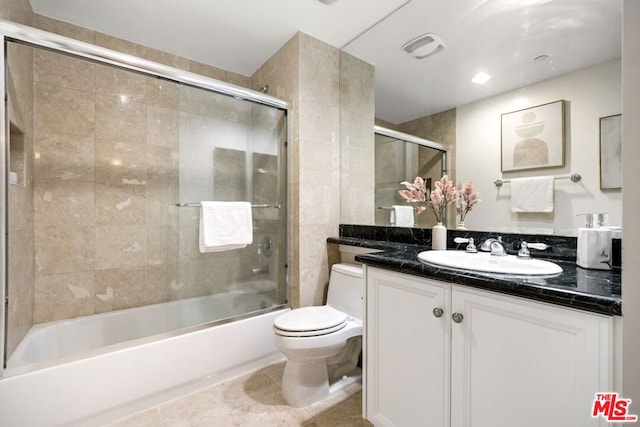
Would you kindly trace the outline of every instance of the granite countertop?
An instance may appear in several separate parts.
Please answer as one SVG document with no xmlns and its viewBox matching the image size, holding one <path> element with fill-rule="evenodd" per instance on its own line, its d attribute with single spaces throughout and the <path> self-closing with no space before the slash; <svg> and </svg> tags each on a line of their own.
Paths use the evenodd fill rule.
<svg viewBox="0 0 640 427">
<path fill-rule="evenodd" d="M 419 261 L 417 255 L 420 251 L 429 250 L 429 246 L 392 242 L 371 240 L 348 237 L 337 237 L 326 240 L 332 243 L 377 249 L 382 252 L 356 255 L 356 260 L 370 266 L 488 290 L 608 315 L 621 315 L 621 271 L 618 267 L 608 271 L 583 269 L 571 261 L 561 260 L 553 261 L 562 267 L 563 272 L 553 277 L 532 276 L 522 277 L 442 268 Z"/>
</svg>

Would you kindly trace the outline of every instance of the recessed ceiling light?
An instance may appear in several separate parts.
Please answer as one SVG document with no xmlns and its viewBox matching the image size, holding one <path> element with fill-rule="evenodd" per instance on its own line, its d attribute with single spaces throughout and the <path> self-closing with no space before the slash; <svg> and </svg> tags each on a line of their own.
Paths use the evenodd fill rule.
<svg viewBox="0 0 640 427">
<path fill-rule="evenodd" d="M 549 56 L 545 54 L 535 57 L 534 60 L 535 62 L 539 62 L 541 63 L 546 62 L 549 60 Z"/>
<path fill-rule="evenodd" d="M 479 84 L 483 84 L 490 80 L 492 76 L 488 74 L 483 72 L 479 72 L 473 77 L 471 81 L 474 83 Z"/>
<path fill-rule="evenodd" d="M 329 5 L 337 1 L 338 0 L 318 0 L 322 3 Z"/>
</svg>

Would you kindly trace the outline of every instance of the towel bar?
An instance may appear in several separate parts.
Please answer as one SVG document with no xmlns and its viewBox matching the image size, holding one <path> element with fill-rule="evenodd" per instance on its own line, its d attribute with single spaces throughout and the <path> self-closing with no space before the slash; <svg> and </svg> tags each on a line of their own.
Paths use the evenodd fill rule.
<svg viewBox="0 0 640 427">
<path fill-rule="evenodd" d="M 202 207 L 201 203 L 175 203 L 174 205 L 177 207 Z M 259 204 L 261 205 L 251 205 L 252 208 L 271 208 L 280 209 L 282 205 L 280 205 Z"/>
<path fill-rule="evenodd" d="M 580 174 L 574 173 L 576 174 L 566 175 L 562 175 L 554 176 L 554 180 L 561 179 L 569 179 L 573 182 L 579 182 L 582 178 Z M 508 183 L 512 180 L 506 179 L 508 180 L 503 180 L 499 179 L 494 181 L 494 185 L 497 187 L 501 187 L 504 183 Z"/>
</svg>

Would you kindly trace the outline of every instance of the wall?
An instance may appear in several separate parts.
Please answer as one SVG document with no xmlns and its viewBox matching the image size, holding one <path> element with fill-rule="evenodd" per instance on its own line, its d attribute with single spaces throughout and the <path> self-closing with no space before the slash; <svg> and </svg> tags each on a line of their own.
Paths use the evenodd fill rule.
<svg viewBox="0 0 640 427">
<path fill-rule="evenodd" d="M 575 229 L 584 222 L 575 215 L 579 213 L 608 211 L 611 225 L 620 225 L 622 220 L 622 194 L 618 191 L 602 192 L 599 188 L 599 117 L 621 113 L 621 84 L 620 61 L 614 60 L 487 99 L 459 107 L 457 113 L 457 169 L 460 182 L 472 181 L 482 201 L 466 219 L 467 226 L 472 229 L 493 230 L 505 224 L 521 228 L 552 229 L 562 233 L 575 233 Z M 501 114 L 555 101 L 562 99 L 567 100 L 566 121 L 566 167 L 514 173 L 501 173 Z M 582 175 L 582 182 L 575 184 L 568 180 L 556 181 L 554 213 L 545 214 L 518 214 L 510 212 L 510 187 L 507 183 L 499 190 L 493 184 L 495 179 L 529 176 L 566 174 L 577 173 Z"/>
<path fill-rule="evenodd" d="M 8 255 L 8 282 L 7 293 L 9 300 L 7 319 L 7 356 L 11 355 L 18 344 L 34 323 L 34 275 L 35 267 L 33 226 L 34 222 L 33 204 L 34 200 L 34 157 L 33 108 L 34 93 L 33 82 L 33 49 L 21 46 L 7 45 L 7 58 L 9 65 L 7 76 L 7 87 L 11 96 L 8 105 L 8 115 L 11 123 L 9 140 L 10 156 L 10 170 L 18 174 L 18 183 L 8 185 L 8 228 L 7 241 L 12 250 Z M 4 18 L 13 18 L 27 24 L 30 23 L 31 13 L 30 3 L 26 1 L 1 6 L 0 13 Z"/>
<path fill-rule="evenodd" d="M 293 307 L 322 304 L 329 275 L 329 257 L 327 252 L 326 237 L 337 235 L 340 211 L 340 51 L 303 33 L 299 33 L 290 40 L 252 76 L 252 86 L 256 89 L 268 84 L 272 95 L 289 101 L 292 105 L 289 118 L 290 134 L 288 149 L 290 158 L 288 179 L 290 211 L 289 222 L 289 244 L 290 250 L 289 271 L 290 301 Z"/>
<path fill-rule="evenodd" d="M 640 160 L 640 145 L 637 141 L 640 130 L 640 106 L 637 101 L 640 97 L 640 85 L 637 77 L 640 73 L 640 3 L 635 0 L 624 0 L 623 34 L 623 57 L 622 66 L 623 80 L 622 84 L 623 92 L 623 188 L 627 195 L 623 200 L 624 214 L 623 224 L 624 234 L 622 288 L 623 304 L 623 396 L 633 401 L 630 407 L 630 412 L 640 416 L 640 335 L 638 331 L 640 327 L 640 289 L 638 285 L 640 274 L 640 222 L 640 199 L 635 197 L 639 174 L 638 167 Z"/>
<path fill-rule="evenodd" d="M 209 267 L 197 269 L 195 257 L 178 257 L 178 217 L 166 209 L 177 200 L 178 188 L 166 183 L 177 180 L 178 131 L 180 94 L 176 85 L 159 81 L 58 55 L 21 46 L 11 47 L 10 62 L 19 68 L 15 80 L 20 88 L 20 103 L 28 124 L 37 101 L 36 142 L 29 132 L 23 137 L 27 170 L 26 186 L 11 190 L 10 241 L 10 300 L 8 348 L 11 352 L 32 324 L 203 294 L 239 279 L 230 273 L 214 284 Z M 245 86 L 251 84 L 249 78 L 75 26 L 32 14 L 29 3 L 11 2 L 0 6 L 4 18 L 151 60 Z M 124 92 L 132 96 L 127 110 L 113 100 Z M 259 113 L 249 107 L 244 115 L 245 121 L 262 120 Z M 147 185 L 121 185 L 123 174 Z M 127 133 L 112 133 L 120 121 L 126 122 Z M 243 258 L 257 266 L 265 261 L 248 254 Z M 110 157 L 125 159 L 118 168 L 108 164 Z M 64 109 L 76 118 L 70 121 L 59 120 Z M 33 216 L 38 226 L 35 231 L 38 250 L 34 250 Z M 63 102 L 53 105 L 47 99 L 51 94 Z M 261 218 L 274 229 L 274 218 Z M 199 282 L 200 286 L 183 286 L 186 281 Z M 218 108 L 223 113 L 230 110 L 227 105 Z M 38 153 L 34 172 L 33 160 L 36 149 Z M 33 57 L 38 71 L 33 76 Z M 252 252 L 257 252 L 258 236 Z M 229 260 L 221 260 L 227 268 Z"/>
<path fill-rule="evenodd" d="M 371 224 L 374 220 L 375 169 L 371 167 L 375 161 L 374 136 L 373 131 L 375 110 L 374 89 L 375 72 L 373 66 L 345 52 L 341 52 L 340 61 L 341 167 L 341 213 L 340 222 L 350 224 Z"/>
<path fill-rule="evenodd" d="M 277 169 L 277 135 L 278 115 L 275 110 L 221 95 L 42 50 L 35 49 L 35 147 L 35 245 L 36 267 L 34 321 L 38 323 L 223 292 L 229 285 L 259 277 L 251 276 L 251 268 L 266 265 L 274 272 L 276 265 L 267 265 L 277 258 L 261 259 L 257 249 L 266 228 L 276 241 L 278 212 L 256 211 L 254 243 L 244 249 L 228 252 L 201 254 L 198 250 L 199 209 L 174 207 L 176 201 L 223 200 L 247 200 L 258 203 L 278 204 Z M 254 178 L 249 172 L 260 167 L 264 169 L 265 177 Z M 274 177 L 273 185 L 261 186 L 267 175 Z"/>
</svg>

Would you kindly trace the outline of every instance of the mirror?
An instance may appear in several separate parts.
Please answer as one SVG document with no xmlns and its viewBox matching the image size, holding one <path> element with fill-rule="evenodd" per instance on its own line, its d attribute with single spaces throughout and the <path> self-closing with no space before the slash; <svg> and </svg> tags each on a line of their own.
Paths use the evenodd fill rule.
<svg viewBox="0 0 640 427">
<path fill-rule="evenodd" d="M 482 201 L 465 219 L 466 228 L 487 231 L 543 233 L 573 236 L 583 220 L 575 215 L 587 212 L 608 212 L 611 225 L 622 225 L 622 191 L 600 188 L 600 118 L 621 114 L 621 1 L 533 1 L 521 6 L 531 15 L 530 21 L 519 14 L 515 23 L 505 19 L 494 19 L 508 9 L 505 2 L 491 0 L 480 3 L 484 7 L 504 5 L 499 15 L 484 15 L 481 25 L 462 29 L 463 24 L 481 8 L 451 20 L 452 34 L 460 35 L 475 31 L 479 38 L 485 38 L 488 24 L 495 27 L 498 34 L 515 36 L 514 50 L 506 50 L 501 41 L 484 50 L 490 60 L 498 56 L 511 59 L 502 69 L 490 69 L 493 79 L 484 87 L 460 83 L 451 92 L 448 100 L 436 89 L 466 72 L 476 71 L 484 62 L 471 54 L 465 58 L 459 57 L 455 43 L 468 39 L 445 37 L 448 29 L 434 24 L 445 40 L 451 40 L 450 50 L 424 61 L 396 56 L 395 69 L 369 59 L 376 67 L 376 124 L 439 142 L 447 147 L 449 153 L 448 176 L 458 184 L 472 182 Z M 543 105 L 564 99 L 563 131 L 565 139 L 563 164 L 551 167 L 502 172 L 502 115 Z M 558 177 L 554 181 L 553 212 L 512 213 L 511 179 L 544 176 Z M 389 30 L 402 28 L 402 19 L 406 28 L 423 28 L 404 9 L 388 19 L 394 22 L 384 21 L 346 47 L 345 51 L 356 55 L 366 61 L 375 54 L 369 43 L 385 35 L 395 41 L 377 45 L 379 51 L 398 42 L 398 36 Z M 410 93 L 403 84 L 414 73 L 430 74 L 429 87 L 417 86 Z M 402 108 L 404 104 L 412 104 L 414 113 L 410 120 L 392 120 L 393 114 L 379 113 Z M 536 12 L 543 9 L 548 18 L 553 7 L 555 11 L 583 10 L 575 15 L 557 13 L 570 19 L 554 19 L 544 24 Z M 498 80 L 507 74 L 519 80 L 519 84 L 504 87 Z M 516 30 L 546 24 L 544 34 Z M 601 40 L 594 41 L 594 27 L 606 24 L 609 28 L 600 33 Z M 576 183 L 564 177 L 580 173 L 582 180 Z M 457 66 L 449 72 L 432 71 L 452 64 Z M 493 184 L 498 178 L 507 181 L 501 188 Z M 543 53 L 539 39 L 544 37 L 547 48 Z M 532 80 L 536 67 L 545 69 Z M 515 59 L 527 59 L 517 69 Z M 415 102 L 416 95 L 420 97 L 421 105 Z M 439 108 L 434 107 L 436 93 Z M 450 211 L 449 227 L 454 213 Z M 532 51 L 530 43 L 539 50 Z M 421 216 L 432 216 L 428 211 Z"/>
<path fill-rule="evenodd" d="M 375 225 L 382 226 L 389 226 L 393 225 L 402 226 L 431 227 L 435 224 L 435 218 L 431 215 L 412 215 L 408 222 L 395 212 L 394 206 L 407 205 L 406 201 L 399 195 L 399 183 L 403 181 L 412 181 L 417 176 L 423 177 L 428 189 L 432 189 L 435 181 L 441 178 L 446 171 L 446 148 L 441 144 L 407 134 L 376 126 L 375 135 Z"/>
</svg>

